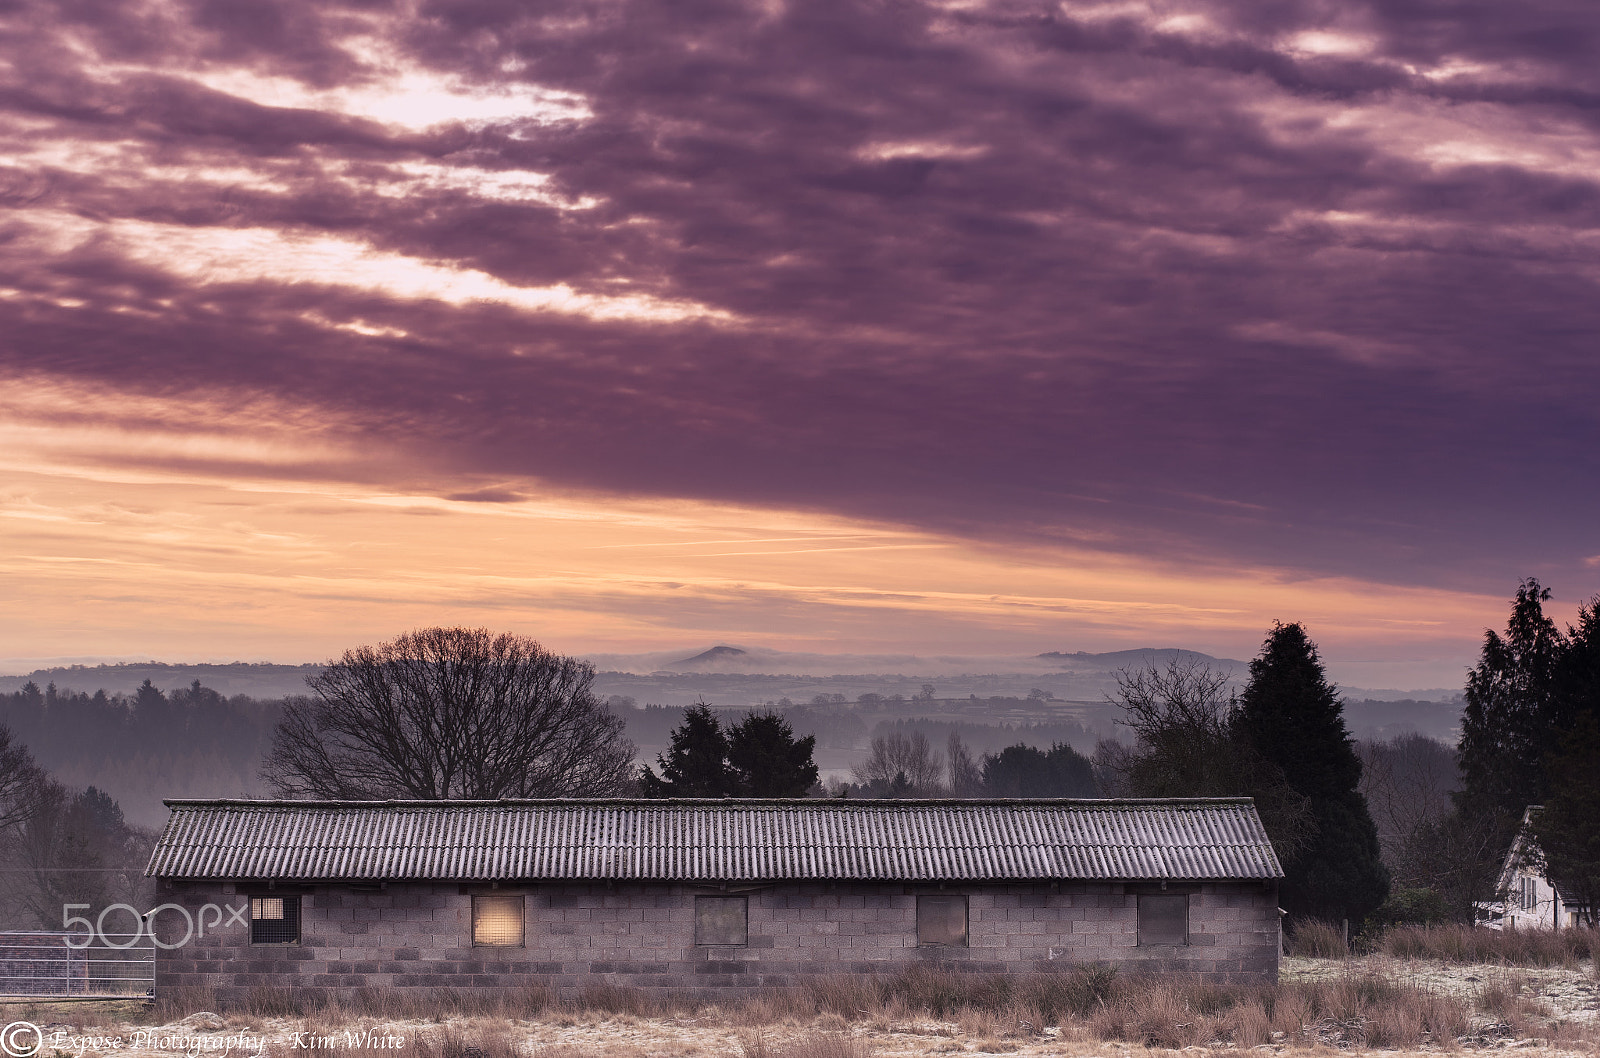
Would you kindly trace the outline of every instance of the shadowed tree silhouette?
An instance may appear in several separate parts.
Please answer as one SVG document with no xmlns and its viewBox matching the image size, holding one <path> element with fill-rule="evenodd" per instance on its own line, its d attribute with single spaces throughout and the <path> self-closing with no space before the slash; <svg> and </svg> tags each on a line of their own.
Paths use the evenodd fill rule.
<svg viewBox="0 0 1600 1058">
<path fill-rule="evenodd" d="M 818 771 L 813 759 L 815 736 L 796 739 L 788 721 L 773 713 L 751 713 L 725 731 L 714 712 L 702 701 L 686 711 L 681 725 L 672 732 L 667 753 L 656 758 L 663 772 L 658 777 L 647 764 L 640 770 L 640 792 L 646 797 L 721 797 L 725 796 L 804 797 L 817 781 Z"/>
<path fill-rule="evenodd" d="M 982 767 L 982 787 L 988 796 L 1032 798 L 1095 797 L 1098 791 L 1092 762 L 1067 744 L 1055 743 L 1048 752 L 1022 744 L 1007 747 L 997 754 L 984 756 Z"/>
<path fill-rule="evenodd" d="M 741 795 L 760 797 L 803 797 L 817 782 L 819 772 L 813 758 L 815 735 L 797 739 L 788 721 L 774 713 L 751 713 L 729 731 L 728 761 L 736 789 Z"/>
<path fill-rule="evenodd" d="M 34 816 L 46 801 L 48 779 L 43 770 L 37 766 L 27 748 L 15 741 L 11 731 L 0 725 L 0 833 L 25 822 Z"/>
<path fill-rule="evenodd" d="M 1550 599 L 1550 591 L 1531 578 L 1517 587 L 1505 633 L 1486 630 L 1480 661 L 1468 676 L 1460 746 L 1463 781 L 1459 802 L 1470 814 L 1499 816 L 1503 826 L 1513 826 L 1528 804 L 1541 802 L 1546 794 L 1545 757 L 1556 748 L 1561 731 L 1556 722 L 1559 669 L 1566 642 L 1555 622 L 1545 615 L 1541 604 Z"/>
<path fill-rule="evenodd" d="M 1240 696 L 1232 724 L 1263 758 L 1275 765 L 1293 789 L 1309 800 L 1315 832 L 1305 850 L 1287 862 L 1280 897 L 1284 909 L 1299 916 L 1346 917 L 1357 924 L 1385 901 L 1390 875 L 1381 862 L 1377 830 L 1360 790 L 1361 764 L 1343 720 L 1343 702 L 1326 680 L 1320 656 L 1300 623 L 1278 624 L 1269 632 L 1259 656 L 1250 662 L 1250 680 Z"/>
<path fill-rule="evenodd" d="M 718 719 L 707 703 L 700 701 L 686 710 L 681 724 L 672 731 L 667 752 L 656 757 L 662 773 L 658 777 L 647 764 L 641 768 L 639 781 L 643 795 L 649 797 L 720 797 L 730 795 L 734 789 L 734 777 L 728 765 L 729 743 Z"/>
</svg>

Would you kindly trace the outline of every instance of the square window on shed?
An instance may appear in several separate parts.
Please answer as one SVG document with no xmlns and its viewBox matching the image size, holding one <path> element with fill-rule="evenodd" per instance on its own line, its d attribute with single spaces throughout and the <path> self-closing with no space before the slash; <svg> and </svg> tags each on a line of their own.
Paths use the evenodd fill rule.
<svg viewBox="0 0 1600 1058">
<path fill-rule="evenodd" d="M 963 895 L 921 895 L 916 898 L 916 920 L 918 944 L 922 946 L 968 946 L 968 898 Z"/>
<path fill-rule="evenodd" d="M 1139 894 L 1137 898 L 1137 944 L 1141 946 L 1179 946 L 1188 944 L 1188 896 L 1184 894 Z"/>
<path fill-rule="evenodd" d="M 296 896 L 272 896 L 268 897 L 251 897 L 250 902 L 250 943 L 255 944 L 282 944 L 297 943 L 300 939 L 300 898 Z"/>
<path fill-rule="evenodd" d="M 697 896 L 695 900 L 695 944 L 702 946 L 745 946 L 748 941 L 748 898 L 743 896 Z"/>
<path fill-rule="evenodd" d="M 520 895 L 474 895 L 472 899 L 472 941 L 474 946 L 492 946 L 521 947 L 525 944 L 524 921 L 524 897 Z"/>
</svg>

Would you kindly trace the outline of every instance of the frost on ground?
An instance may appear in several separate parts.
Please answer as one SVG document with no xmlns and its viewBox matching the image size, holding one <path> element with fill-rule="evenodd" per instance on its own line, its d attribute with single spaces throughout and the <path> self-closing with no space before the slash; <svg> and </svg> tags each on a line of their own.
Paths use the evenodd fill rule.
<svg viewBox="0 0 1600 1058">
<path fill-rule="evenodd" d="M 1600 1023 L 1600 984 L 1591 961 L 1571 967 L 1514 967 L 1495 964 L 1455 964 L 1423 959 L 1400 959 L 1380 953 L 1351 959 L 1283 958 L 1279 975 L 1281 982 L 1331 980 L 1355 971 L 1380 975 L 1395 981 L 1450 996 L 1482 1006 L 1487 993 L 1492 1001 L 1496 991 L 1528 1000 L 1532 1006 L 1543 1007 L 1534 1016 L 1592 1024 Z"/>
</svg>

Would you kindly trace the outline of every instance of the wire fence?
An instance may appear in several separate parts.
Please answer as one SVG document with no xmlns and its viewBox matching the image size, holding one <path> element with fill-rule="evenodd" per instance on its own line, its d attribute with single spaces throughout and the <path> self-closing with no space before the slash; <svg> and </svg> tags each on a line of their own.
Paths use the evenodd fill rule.
<svg viewBox="0 0 1600 1058">
<path fill-rule="evenodd" d="M 154 944 L 146 933 L 98 934 L 84 947 L 85 934 L 59 931 L 0 931 L 0 997 L 117 997 L 150 995 L 154 986 Z"/>
</svg>

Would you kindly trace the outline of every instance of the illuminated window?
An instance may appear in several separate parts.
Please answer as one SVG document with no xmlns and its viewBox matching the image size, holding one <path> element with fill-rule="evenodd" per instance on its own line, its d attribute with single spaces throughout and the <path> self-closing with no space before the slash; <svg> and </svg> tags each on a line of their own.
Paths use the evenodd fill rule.
<svg viewBox="0 0 1600 1058">
<path fill-rule="evenodd" d="M 524 897 L 517 895 L 485 895 L 472 897 L 473 933 L 473 945 L 478 946 L 524 947 Z"/>
<path fill-rule="evenodd" d="M 273 896 L 269 897 L 252 897 L 250 901 L 250 938 L 252 944 L 280 944 L 297 943 L 300 939 L 300 897 Z"/>
<path fill-rule="evenodd" d="M 1188 941 L 1188 896 L 1181 894 L 1142 894 L 1137 896 L 1137 945 L 1144 946 L 1186 945 Z"/>
<path fill-rule="evenodd" d="M 916 923 L 918 944 L 922 946 L 968 946 L 968 901 L 965 895 L 923 895 L 916 898 Z"/>
<path fill-rule="evenodd" d="M 696 944 L 703 946 L 745 946 L 748 939 L 748 898 L 743 896 L 700 896 L 695 899 L 696 924 L 695 929 Z"/>
</svg>

